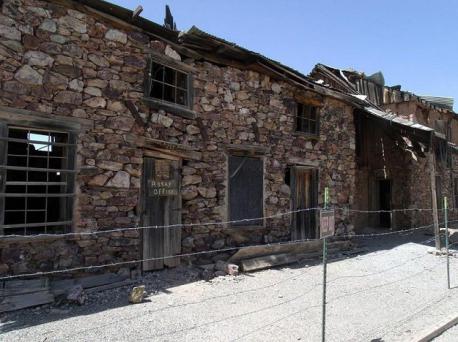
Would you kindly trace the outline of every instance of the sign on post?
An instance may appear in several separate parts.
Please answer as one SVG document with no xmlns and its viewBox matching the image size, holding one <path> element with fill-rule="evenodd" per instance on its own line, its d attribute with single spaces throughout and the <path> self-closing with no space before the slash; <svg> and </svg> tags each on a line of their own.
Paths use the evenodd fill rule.
<svg viewBox="0 0 458 342">
<path fill-rule="evenodd" d="M 320 238 L 323 238 L 333 236 L 335 233 L 335 217 L 334 210 L 320 210 Z"/>
</svg>

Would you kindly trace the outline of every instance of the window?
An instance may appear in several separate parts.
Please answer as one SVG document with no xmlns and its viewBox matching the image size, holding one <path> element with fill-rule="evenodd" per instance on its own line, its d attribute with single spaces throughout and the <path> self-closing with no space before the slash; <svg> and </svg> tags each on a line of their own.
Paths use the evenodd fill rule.
<svg viewBox="0 0 458 342">
<path fill-rule="evenodd" d="M 230 221 L 257 218 L 263 217 L 263 163 L 261 159 L 241 156 L 229 156 L 229 211 Z M 252 221 L 232 223 L 233 226 L 263 226 L 263 220 L 252 220 Z"/>
<path fill-rule="evenodd" d="M 312 135 L 319 135 L 319 124 L 318 107 L 299 103 L 297 105 L 296 127 L 296 131 L 306 133 Z"/>
<path fill-rule="evenodd" d="M 148 96 L 152 98 L 164 101 L 186 107 L 190 107 L 190 101 L 189 78 L 188 74 L 156 62 L 152 61 L 149 81 L 150 83 Z"/>
<path fill-rule="evenodd" d="M 447 141 L 440 139 L 439 139 L 435 146 L 435 152 L 436 164 L 445 167 L 451 168 L 452 166 L 452 155 L 450 147 L 448 145 Z"/>
<path fill-rule="evenodd" d="M 69 142 L 74 139 L 70 133 L 9 126 L 6 130 L 6 137 L 2 138 L 6 158 L 0 167 L 2 184 L 0 186 L 3 190 L 0 196 L 3 212 L 0 216 L 1 223 L 0 232 L 6 235 L 12 234 L 25 235 L 44 233 L 63 233 L 71 227 L 72 221 L 73 190 L 74 174 L 74 157 L 75 145 Z"/>
</svg>

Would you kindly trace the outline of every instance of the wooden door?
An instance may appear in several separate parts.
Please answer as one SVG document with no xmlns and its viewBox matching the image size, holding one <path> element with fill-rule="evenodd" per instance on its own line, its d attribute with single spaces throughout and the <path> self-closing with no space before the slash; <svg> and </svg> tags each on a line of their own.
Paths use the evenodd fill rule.
<svg viewBox="0 0 458 342">
<path fill-rule="evenodd" d="M 181 161 L 173 160 L 150 158 L 144 158 L 142 185 L 142 226 L 158 226 L 162 228 L 147 228 L 143 229 L 142 239 L 143 251 L 143 259 L 147 259 L 154 258 L 154 260 L 143 261 L 143 270 L 145 271 L 164 268 L 164 266 L 171 267 L 177 266 L 180 262 L 179 257 L 170 257 L 181 253 L 181 226 L 163 228 L 163 226 L 177 225 L 181 224 L 181 204 L 180 187 L 181 175 L 180 171 Z"/>
<path fill-rule="evenodd" d="M 317 207 L 318 203 L 318 170 L 304 167 L 293 167 L 291 171 L 291 191 L 293 207 L 293 211 L 297 210 Z M 309 211 L 304 211 L 293 214 L 292 231 L 292 240 L 312 239 L 317 237 L 316 221 L 317 223 L 317 210 L 311 210 Z"/>
<path fill-rule="evenodd" d="M 379 217 L 379 227 L 384 228 L 391 228 L 392 224 L 392 217 L 391 208 L 391 196 L 392 188 L 391 181 L 386 179 L 378 180 L 378 206 L 377 210 L 380 210 Z"/>
</svg>

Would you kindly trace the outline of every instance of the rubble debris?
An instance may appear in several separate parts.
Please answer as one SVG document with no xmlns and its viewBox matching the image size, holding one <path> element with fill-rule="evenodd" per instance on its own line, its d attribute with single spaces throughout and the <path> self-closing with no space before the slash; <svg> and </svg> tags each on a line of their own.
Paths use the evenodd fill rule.
<svg viewBox="0 0 458 342">
<path fill-rule="evenodd" d="M 215 265 L 215 269 L 218 271 L 224 272 L 224 274 L 233 275 L 233 276 L 238 275 L 239 268 L 237 265 L 229 263 L 219 260 Z"/>
<path fill-rule="evenodd" d="M 82 305 L 86 302 L 87 298 L 87 296 L 83 289 L 82 285 L 79 284 L 71 288 L 66 297 L 68 301 Z"/>
</svg>

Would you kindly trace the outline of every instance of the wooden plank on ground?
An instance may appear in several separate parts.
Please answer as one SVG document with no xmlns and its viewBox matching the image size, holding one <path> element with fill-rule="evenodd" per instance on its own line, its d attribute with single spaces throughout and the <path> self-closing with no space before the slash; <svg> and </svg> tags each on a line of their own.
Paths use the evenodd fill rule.
<svg viewBox="0 0 458 342">
<path fill-rule="evenodd" d="M 126 275 L 119 275 L 111 273 L 105 273 L 107 274 L 103 274 L 91 276 L 75 279 L 77 284 L 81 284 L 84 289 L 89 288 L 95 287 L 122 281 L 128 278 Z"/>
<path fill-rule="evenodd" d="M 4 281 L 3 285 L 0 289 L 0 297 L 10 296 L 47 290 L 49 289 L 49 282 L 48 278 L 37 278 L 39 279 L 21 280 L 12 280 Z"/>
<path fill-rule="evenodd" d="M 320 248 L 320 241 L 306 241 L 308 242 L 291 243 L 285 244 L 253 246 L 243 247 L 236 252 L 229 260 L 229 262 L 236 263 L 241 260 L 275 254 L 288 253 L 300 253 L 317 250 Z"/>
<path fill-rule="evenodd" d="M 124 281 L 129 277 L 126 275 L 119 275 L 111 273 L 97 275 L 74 279 L 68 279 L 52 281 L 50 285 L 50 292 L 55 296 L 57 296 L 65 294 L 73 287 L 80 284 L 84 288 L 86 292 L 90 292 L 86 289 L 96 288 L 104 286 L 109 286 L 112 284 L 117 284 Z"/>
<path fill-rule="evenodd" d="M 37 292 L 5 297 L 0 300 L 0 312 L 6 312 L 34 306 L 50 303 L 54 302 L 54 296 L 48 291 L 41 291 Z"/>
<path fill-rule="evenodd" d="M 86 290 L 84 291 L 88 294 L 92 293 L 106 290 L 110 289 L 117 288 L 134 284 L 138 282 L 138 280 L 127 280 L 119 282 L 118 282 L 101 286 L 94 287 Z"/>
<path fill-rule="evenodd" d="M 57 297 L 57 296 L 66 294 L 69 290 L 77 284 L 76 280 L 74 279 L 65 279 L 61 280 L 51 281 L 50 286 L 50 291 L 53 295 Z"/>
<path fill-rule="evenodd" d="M 284 253 L 285 254 L 281 254 L 271 255 L 255 258 L 243 260 L 241 262 L 241 267 L 244 272 L 250 272 L 264 269 L 293 263 L 298 261 L 298 258 L 296 256 Z"/>
<path fill-rule="evenodd" d="M 296 255 L 297 254 L 302 254 L 311 252 L 320 251 L 322 247 L 322 240 L 315 240 L 313 241 L 306 241 L 294 243 L 289 243 L 273 245 L 250 246 L 246 247 L 241 247 L 228 261 L 232 263 L 238 263 L 240 260 L 258 257 L 275 254 L 280 254 L 284 253 Z M 341 250 L 349 249 L 352 245 L 350 241 L 336 241 L 328 244 L 329 249 L 343 249 Z"/>
</svg>

